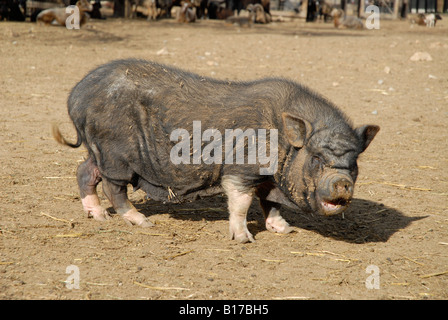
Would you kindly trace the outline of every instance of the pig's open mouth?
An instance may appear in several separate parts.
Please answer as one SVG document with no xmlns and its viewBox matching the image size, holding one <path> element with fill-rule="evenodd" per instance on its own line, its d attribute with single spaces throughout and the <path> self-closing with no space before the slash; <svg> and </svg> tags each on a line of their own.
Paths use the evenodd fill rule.
<svg viewBox="0 0 448 320">
<path fill-rule="evenodd" d="M 344 198 L 337 198 L 339 199 L 326 200 L 322 200 L 320 203 L 325 215 L 331 215 L 340 213 L 345 210 L 348 206 L 350 202 L 351 201 Z"/>
</svg>

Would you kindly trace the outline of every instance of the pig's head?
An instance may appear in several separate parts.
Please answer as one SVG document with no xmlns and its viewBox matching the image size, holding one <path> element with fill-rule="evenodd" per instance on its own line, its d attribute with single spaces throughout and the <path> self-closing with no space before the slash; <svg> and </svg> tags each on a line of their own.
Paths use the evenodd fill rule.
<svg viewBox="0 0 448 320">
<path fill-rule="evenodd" d="M 353 196 L 354 186 L 358 173 L 357 161 L 359 154 L 365 150 L 378 132 L 380 128 L 374 125 L 366 125 L 354 129 L 344 120 L 328 125 L 320 123 L 314 125 L 301 117 L 286 113 L 282 113 L 282 119 L 287 143 L 291 146 L 283 171 L 282 183 L 284 191 L 293 202 L 297 204 L 305 202 L 312 211 L 327 215 L 342 213 L 349 205 Z"/>
</svg>

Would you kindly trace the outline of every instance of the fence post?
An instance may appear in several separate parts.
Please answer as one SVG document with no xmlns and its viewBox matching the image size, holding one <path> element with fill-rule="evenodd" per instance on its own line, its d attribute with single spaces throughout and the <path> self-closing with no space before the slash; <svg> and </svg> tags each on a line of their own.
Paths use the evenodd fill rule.
<svg viewBox="0 0 448 320">
<path fill-rule="evenodd" d="M 399 6 L 401 1 L 399 0 L 395 0 L 394 3 L 393 19 L 397 19 L 398 17 Z"/>
</svg>

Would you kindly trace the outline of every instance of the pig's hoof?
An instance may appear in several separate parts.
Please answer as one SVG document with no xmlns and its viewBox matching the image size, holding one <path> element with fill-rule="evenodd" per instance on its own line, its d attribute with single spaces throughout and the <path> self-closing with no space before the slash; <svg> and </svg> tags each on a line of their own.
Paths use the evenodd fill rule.
<svg viewBox="0 0 448 320">
<path fill-rule="evenodd" d="M 139 212 L 135 210 L 131 210 L 123 214 L 123 218 L 128 225 L 136 225 L 142 227 L 151 227 L 155 225 L 148 220 L 144 215 Z"/>
<path fill-rule="evenodd" d="M 111 219 L 111 217 L 107 211 L 107 210 L 100 206 L 95 206 L 93 207 L 88 209 L 87 214 L 89 218 L 93 217 L 95 220 L 100 221 L 105 221 Z"/>
<path fill-rule="evenodd" d="M 266 219 L 266 227 L 268 231 L 275 232 L 285 234 L 289 233 L 294 230 L 293 229 L 281 216 L 278 216 L 274 217 L 270 217 Z"/>
<path fill-rule="evenodd" d="M 252 234 L 246 229 L 245 231 L 239 233 L 235 233 L 231 232 L 231 238 L 233 241 L 233 239 L 240 243 L 256 242 Z"/>
</svg>

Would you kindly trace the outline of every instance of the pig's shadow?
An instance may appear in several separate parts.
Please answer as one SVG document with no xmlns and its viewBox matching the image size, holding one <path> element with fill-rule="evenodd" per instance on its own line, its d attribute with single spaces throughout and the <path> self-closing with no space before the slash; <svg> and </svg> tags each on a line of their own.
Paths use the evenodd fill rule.
<svg viewBox="0 0 448 320">
<path fill-rule="evenodd" d="M 406 216 L 401 212 L 393 208 L 388 207 L 380 203 L 362 199 L 353 199 L 349 208 L 344 212 L 344 216 L 340 215 L 332 216 L 327 217 L 315 214 L 298 214 L 290 210 L 285 210 L 283 215 L 290 224 L 300 228 L 316 232 L 324 236 L 351 243 L 385 242 L 396 232 L 409 226 L 411 222 L 425 218 L 428 216 L 412 217 Z"/>
<path fill-rule="evenodd" d="M 292 226 L 316 232 L 323 236 L 351 243 L 385 242 L 396 232 L 407 227 L 411 222 L 425 218 L 427 216 L 415 217 L 409 217 L 397 210 L 378 203 L 362 199 L 353 199 L 351 205 L 344 214 L 344 218 L 340 215 L 327 217 L 315 214 L 296 212 L 287 208 L 282 208 L 282 215 Z M 137 209 L 147 216 L 155 214 L 168 214 L 177 219 L 196 221 L 205 220 L 209 221 L 228 220 L 226 197 L 217 196 L 217 197 L 202 199 L 192 202 L 180 204 L 164 204 L 151 201 L 145 204 L 136 204 Z M 258 202 L 255 198 L 248 215 L 248 229 L 255 237 L 258 232 L 267 232 L 264 225 L 264 219 Z"/>
</svg>

